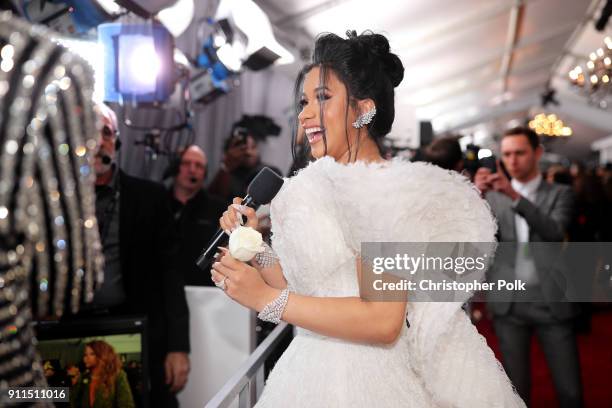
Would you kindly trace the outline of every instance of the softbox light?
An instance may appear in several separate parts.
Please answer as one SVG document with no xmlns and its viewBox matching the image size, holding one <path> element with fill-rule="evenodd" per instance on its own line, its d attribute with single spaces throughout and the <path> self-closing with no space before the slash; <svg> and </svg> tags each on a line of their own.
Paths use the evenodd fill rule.
<svg viewBox="0 0 612 408">
<path fill-rule="evenodd" d="M 174 60 L 174 43 L 173 38 L 166 28 L 158 23 L 134 24 L 111 23 L 99 25 L 98 30 L 98 42 L 103 45 L 104 52 L 105 94 L 104 99 L 109 102 L 130 102 L 143 103 L 164 102 L 171 96 L 175 83 Z"/>
</svg>

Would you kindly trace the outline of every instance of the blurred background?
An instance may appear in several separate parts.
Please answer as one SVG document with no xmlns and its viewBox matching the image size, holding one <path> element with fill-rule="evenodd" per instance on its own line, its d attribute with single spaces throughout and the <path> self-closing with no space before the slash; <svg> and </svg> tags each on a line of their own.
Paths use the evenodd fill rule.
<svg viewBox="0 0 612 408">
<path fill-rule="evenodd" d="M 496 139 L 507 127 L 526 124 L 543 114 L 551 123 L 551 136 L 540 128 L 546 150 L 543 166 L 557 163 L 567 166 L 574 160 L 593 166 L 611 161 L 612 116 L 608 112 L 610 52 L 608 1 L 514 0 L 410 1 L 390 0 L 374 3 L 358 0 L 175 1 L 93 1 L 28 0 L 12 2 L 32 21 L 47 24 L 59 31 L 62 43 L 86 57 L 96 71 L 96 99 L 108 101 L 119 114 L 124 149 L 120 164 L 130 174 L 160 180 L 168 158 L 191 138 L 206 151 L 211 169 L 219 165 L 222 155 L 222 142 L 243 114 L 267 116 L 282 128 L 276 138 L 263 135 L 260 149 L 263 160 L 286 172 L 293 161 L 288 153 L 293 116 L 292 87 L 299 68 L 309 59 L 314 37 L 321 32 L 344 34 L 347 29 L 385 33 L 406 68 L 406 76 L 396 92 L 396 121 L 387 143 L 391 150 L 413 157 L 417 148 L 445 135 L 458 136 L 464 150 L 470 143 L 482 147 L 481 158 L 495 151 Z M 145 43 L 123 44 L 111 52 L 108 41 L 115 29 L 127 34 L 157 36 L 157 55 L 152 65 L 146 57 L 154 50 Z M 121 66 L 129 71 L 116 83 L 112 83 L 123 54 L 128 56 Z M 145 89 L 130 89 L 131 74 L 145 81 Z M 154 81 L 158 74 L 156 94 L 146 89 L 146 81 Z M 164 40 L 155 20 L 169 30 L 170 38 Z M 99 24 L 119 25 L 98 30 Z M 112 52 L 118 52 L 116 60 L 108 60 Z"/>
</svg>

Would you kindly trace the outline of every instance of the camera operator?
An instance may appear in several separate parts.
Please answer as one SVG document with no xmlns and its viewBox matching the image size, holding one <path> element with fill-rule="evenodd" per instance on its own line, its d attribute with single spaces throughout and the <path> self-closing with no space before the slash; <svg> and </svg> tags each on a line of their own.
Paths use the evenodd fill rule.
<svg viewBox="0 0 612 408">
<path fill-rule="evenodd" d="M 258 143 L 252 132 L 248 129 L 244 127 L 235 127 L 231 135 L 225 142 L 223 160 L 220 169 L 216 174 L 209 188 L 209 193 L 217 196 L 229 203 L 235 197 L 244 195 L 247 187 L 250 182 L 263 167 L 269 167 L 278 174 L 281 174 L 279 170 L 274 167 L 261 162 Z"/>
</svg>

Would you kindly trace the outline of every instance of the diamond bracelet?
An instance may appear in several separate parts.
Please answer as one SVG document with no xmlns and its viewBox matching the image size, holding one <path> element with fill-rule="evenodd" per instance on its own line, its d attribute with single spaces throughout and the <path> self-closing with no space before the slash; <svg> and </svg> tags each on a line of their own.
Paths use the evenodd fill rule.
<svg viewBox="0 0 612 408">
<path fill-rule="evenodd" d="M 258 265 L 262 268 L 271 268 L 274 264 L 278 262 L 279 258 L 272 248 L 266 243 L 263 243 L 264 251 L 257 253 L 254 258 Z"/>
<path fill-rule="evenodd" d="M 271 302 L 266 305 L 258 315 L 259 319 L 277 324 L 280 323 L 282 315 L 285 309 L 289 296 L 289 291 L 287 288 L 282 290 L 279 296 Z"/>
</svg>

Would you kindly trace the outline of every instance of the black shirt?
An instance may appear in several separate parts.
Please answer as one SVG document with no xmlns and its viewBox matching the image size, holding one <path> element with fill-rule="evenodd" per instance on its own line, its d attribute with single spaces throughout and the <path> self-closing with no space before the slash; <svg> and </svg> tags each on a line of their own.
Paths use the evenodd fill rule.
<svg viewBox="0 0 612 408">
<path fill-rule="evenodd" d="M 177 269 L 184 274 L 186 285 L 213 286 L 209 270 L 203 271 L 198 268 L 195 263 L 198 257 L 219 228 L 219 219 L 229 204 L 214 196 L 210 195 L 203 189 L 184 204 L 174 198 L 172 188 L 169 192 L 171 199 L 171 206 L 178 229 L 179 237 L 179 246 L 177 262 Z"/>
<path fill-rule="evenodd" d="M 111 182 L 107 185 L 98 185 L 95 187 L 96 195 L 96 214 L 100 231 L 100 237 L 103 248 L 103 252 L 105 260 L 104 275 L 104 280 L 102 286 L 97 289 L 94 295 L 93 303 L 90 307 L 96 309 L 114 307 L 124 303 L 126 296 L 122 275 L 120 257 L 120 252 L 119 221 L 120 217 L 119 182 L 119 172 L 114 168 Z"/>
</svg>

